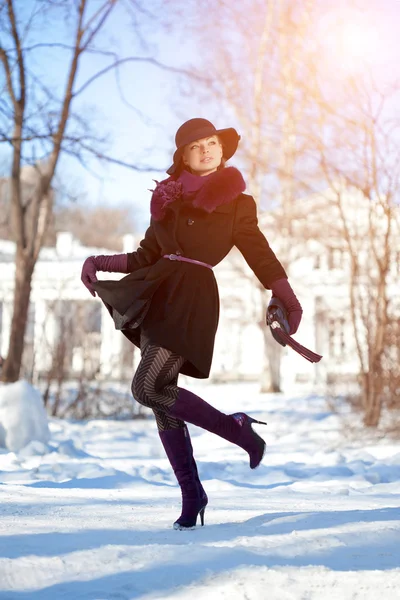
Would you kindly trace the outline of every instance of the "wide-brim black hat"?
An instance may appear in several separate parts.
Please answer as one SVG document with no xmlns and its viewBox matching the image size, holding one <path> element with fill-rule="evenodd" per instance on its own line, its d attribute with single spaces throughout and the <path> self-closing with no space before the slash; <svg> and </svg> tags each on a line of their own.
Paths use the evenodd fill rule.
<svg viewBox="0 0 400 600">
<path fill-rule="evenodd" d="M 185 146 L 197 140 L 218 135 L 223 147 L 223 157 L 227 160 L 233 156 L 237 149 L 240 138 L 240 136 L 234 128 L 229 128 L 217 130 L 211 122 L 205 119 L 199 118 L 195 118 L 187 121 L 178 129 L 175 138 L 176 150 L 173 157 L 173 163 L 167 172 L 171 176 L 176 170 L 182 157 L 183 151 Z"/>
</svg>

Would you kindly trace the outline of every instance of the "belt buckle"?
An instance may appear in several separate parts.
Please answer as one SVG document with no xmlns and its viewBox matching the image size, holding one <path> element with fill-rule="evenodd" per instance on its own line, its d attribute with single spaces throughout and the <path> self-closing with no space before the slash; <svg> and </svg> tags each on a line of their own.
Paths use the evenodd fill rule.
<svg viewBox="0 0 400 600">
<path fill-rule="evenodd" d="M 171 254 L 167 256 L 169 257 L 168 258 L 171 260 L 177 260 L 180 258 L 175 254 Z"/>
</svg>

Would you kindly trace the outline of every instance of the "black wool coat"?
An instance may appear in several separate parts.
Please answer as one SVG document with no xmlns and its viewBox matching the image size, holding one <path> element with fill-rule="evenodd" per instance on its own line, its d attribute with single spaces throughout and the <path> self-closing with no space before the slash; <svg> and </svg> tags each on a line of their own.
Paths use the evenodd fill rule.
<svg viewBox="0 0 400 600">
<path fill-rule="evenodd" d="M 217 282 L 211 269 L 196 264 L 174 261 L 162 257 L 166 254 L 176 254 L 216 266 L 236 245 L 263 286 L 268 290 L 274 280 L 288 277 L 258 226 L 256 204 L 252 196 L 243 193 L 245 184 L 239 171 L 233 167 L 228 167 L 209 176 L 200 190 L 192 198 L 182 196 L 181 184 L 172 177 L 158 184 L 152 196 L 150 225 L 137 251 L 128 254 L 128 266 L 130 273 L 119 281 L 98 281 L 93 287 L 108 308 L 117 327 L 139 348 L 141 331 L 155 344 L 168 349 L 186 359 L 180 372 L 196 378 L 207 378 L 210 371 L 219 316 L 219 299 Z"/>
</svg>

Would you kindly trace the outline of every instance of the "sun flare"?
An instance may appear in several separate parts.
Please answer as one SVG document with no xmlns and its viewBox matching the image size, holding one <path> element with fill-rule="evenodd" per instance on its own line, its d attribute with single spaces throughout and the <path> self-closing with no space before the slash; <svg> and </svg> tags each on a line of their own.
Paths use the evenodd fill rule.
<svg viewBox="0 0 400 600">
<path fill-rule="evenodd" d="M 324 58 L 335 67 L 354 73 L 368 66 L 372 66 L 376 59 L 379 59 L 379 33 L 377 28 L 371 23 L 365 19 L 358 18 L 352 17 L 343 18 L 329 25 L 323 34 Z"/>
</svg>

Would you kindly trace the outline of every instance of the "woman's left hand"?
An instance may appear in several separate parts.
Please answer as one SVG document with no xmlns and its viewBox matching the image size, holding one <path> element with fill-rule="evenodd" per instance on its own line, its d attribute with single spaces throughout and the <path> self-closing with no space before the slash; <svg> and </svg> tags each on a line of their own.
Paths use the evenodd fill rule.
<svg viewBox="0 0 400 600">
<path fill-rule="evenodd" d="M 303 310 L 287 279 L 282 278 L 276 281 L 271 284 L 271 289 L 274 295 L 280 299 L 284 305 L 287 312 L 289 325 L 290 329 L 289 334 L 292 335 L 297 332 L 299 326 L 302 318 Z"/>
<path fill-rule="evenodd" d="M 295 310 L 289 311 L 288 309 L 288 320 L 290 328 L 290 332 L 289 330 L 290 335 L 292 335 L 297 332 L 299 326 L 301 321 L 303 312 L 301 308 L 300 310 Z"/>
</svg>

